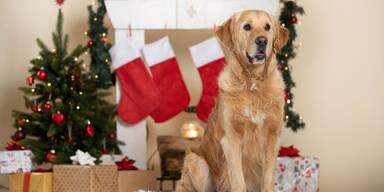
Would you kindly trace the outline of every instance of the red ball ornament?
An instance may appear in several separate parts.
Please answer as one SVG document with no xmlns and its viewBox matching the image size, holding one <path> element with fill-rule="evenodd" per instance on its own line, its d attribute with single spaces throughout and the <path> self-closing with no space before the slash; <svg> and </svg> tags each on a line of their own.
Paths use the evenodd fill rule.
<svg viewBox="0 0 384 192">
<path fill-rule="evenodd" d="M 90 48 L 94 43 L 92 39 L 89 39 L 87 43 Z"/>
<path fill-rule="evenodd" d="M 87 137 L 93 137 L 94 136 L 95 128 L 90 124 L 92 123 L 89 123 L 86 125 L 85 134 Z"/>
<path fill-rule="evenodd" d="M 43 106 L 43 110 L 46 111 L 48 111 L 52 109 L 52 105 L 49 103 L 45 103 Z"/>
<path fill-rule="evenodd" d="M 37 71 L 37 76 L 39 80 L 44 81 L 48 76 L 48 72 L 43 69 L 39 69 L 41 70 Z"/>
<path fill-rule="evenodd" d="M 33 84 L 34 80 L 32 76 L 28 76 L 26 79 L 26 84 L 30 86 Z"/>
<path fill-rule="evenodd" d="M 40 112 L 41 110 L 37 104 L 33 104 L 31 107 L 31 109 L 35 112 Z"/>
<path fill-rule="evenodd" d="M 56 2 L 59 6 L 63 5 L 63 4 L 65 0 L 55 0 Z"/>
<path fill-rule="evenodd" d="M 59 125 L 63 122 L 65 118 L 64 114 L 62 114 L 58 111 L 57 113 L 53 114 L 52 114 L 51 118 L 57 126 L 58 125 Z"/>
<path fill-rule="evenodd" d="M 296 16 L 292 15 L 294 16 L 291 16 L 290 21 L 291 24 L 296 24 L 298 20 Z"/>
<path fill-rule="evenodd" d="M 46 155 L 47 161 L 52 163 L 53 161 L 56 157 L 55 150 L 52 150 Z"/>
<path fill-rule="evenodd" d="M 110 138 L 113 140 L 116 140 L 117 139 L 117 135 L 116 132 L 114 132 L 110 134 Z"/>
<path fill-rule="evenodd" d="M 15 132 L 14 136 L 16 140 L 21 140 L 25 138 L 25 134 L 24 131 L 20 130 L 16 131 L 18 132 Z"/>
</svg>

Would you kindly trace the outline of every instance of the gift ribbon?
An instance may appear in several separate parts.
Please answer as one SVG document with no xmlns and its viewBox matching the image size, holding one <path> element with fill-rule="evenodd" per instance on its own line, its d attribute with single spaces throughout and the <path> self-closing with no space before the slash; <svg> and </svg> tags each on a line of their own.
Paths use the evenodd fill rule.
<svg viewBox="0 0 384 192">
<path fill-rule="evenodd" d="M 301 155 L 299 153 L 300 151 L 292 145 L 291 146 L 285 147 L 281 146 L 280 150 L 279 151 L 279 155 L 277 156 L 282 157 L 300 157 Z"/>
<path fill-rule="evenodd" d="M 122 161 L 116 162 L 117 167 L 118 165 L 118 170 L 138 170 L 138 168 L 134 166 L 135 160 L 130 159 L 127 157 L 126 157 L 121 160 Z"/>
<path fill-rule="evenodd" d="M 29 172 L 26 172 L 28 173 L 24 173 L 23 188 L 23 192 L 29 192 L 31 178 L 31 174 L 33 173 Z"/>
</svg>

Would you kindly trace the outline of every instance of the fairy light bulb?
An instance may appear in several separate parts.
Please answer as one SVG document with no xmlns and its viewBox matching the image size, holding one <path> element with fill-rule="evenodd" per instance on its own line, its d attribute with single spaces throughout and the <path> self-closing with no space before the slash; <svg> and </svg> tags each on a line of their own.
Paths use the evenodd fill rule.
<svg viewBox="0 0 384 192">
<path fill-rule="evenodd" d="M 286 102 L 288 103 L 286 104 L 290 104 L 291 102 L 291 100 L 289 98 Z"/>
<path fill-rule="evenodd" d="M 77 62 L 78 60 L 77 56 L 76 58 L 75 56 L 74 61 Z"/>
</svg>

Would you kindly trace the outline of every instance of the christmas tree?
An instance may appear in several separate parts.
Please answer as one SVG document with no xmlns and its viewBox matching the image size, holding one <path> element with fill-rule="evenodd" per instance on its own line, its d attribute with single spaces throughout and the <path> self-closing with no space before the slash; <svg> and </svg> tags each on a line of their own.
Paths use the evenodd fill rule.
<svg viewBox="0 0 384 192">
<path fill-rule="evenodd" d="M 63 35 L 63 16 L 61 10 L 59 10 L 56 30 L 53 34 L 53 40 L 54 48 L 50 49 L 38 38 L 37 43 L 40 48 L 39 57 L 31 61 L 32 66 L 29 71 L 31 75 L 26 80 L 27 86 L 20 88 L 25 94 L 25 106 L 33 111 L 29 112 L 14 111 L 16 132 L 12 138 L 11 144 L 17 143 L 16 148 L 21 146 L 31 149 L 34 154 L 34 161 L 38 164 L 46 162 L 57 164 L 65 164 L 71 162 L 69 157 L 75 154 L 76 150 L 80 149 L 85 152 L 89 152 L 94 157 L 99 158 L 103 153 L 112 152 L 119 152 L 116 139 L 115 110 L 115 106 L 109 103 L 104 99 L 109 93 L 98 88 L 107 86 L 101 84 L 96 70 L 87 69 L 85 63 L 80 58 L 90 47 L 79 45 L 71 52 L 67 52 L 68 39 L 68 35 Z"/>
</svg>

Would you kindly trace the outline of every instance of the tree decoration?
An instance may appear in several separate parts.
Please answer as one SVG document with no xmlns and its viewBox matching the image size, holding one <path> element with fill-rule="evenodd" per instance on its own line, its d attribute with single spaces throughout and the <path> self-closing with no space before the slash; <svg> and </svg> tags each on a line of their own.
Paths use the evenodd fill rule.
<svg viewBox="0 0 384 192">
<path fill-rule="evenodd" d="M 56 125 L 60 125 L 65 119 L 64 113 L 63 115 L 59 110 L 58 112 L 57 112 L 53 114 L 52 115 L 52 120 Z"/>
<path fill-rule="evenodd" d="M 297 17 L 294 15 L 292 15 L 290 19 L 290 23 L 292 24 L 296 24 L 297 22 Z"/>
<path fill-rule="evenodd" d="M 24 150 L 25 148 L 24 146 L 17 144 L 17 143 L 16 141 L 12 139 L 13 140 L 8 141 L 7 143 L 6 150 Z"/>
<path fill-rule="evenodd" d="M 292 78 L 291 73 L 289 61 L 296 57 L 296 50 L 294 44 L 294 42 L 297 36 L 295 25 L 298 21 L 296 15 L 304 15 L 304 9 L 297 5 L 296 1 L 282 1 L 283 5 L 279 19 L 282 26 L 286 27 L 289 31 L 289 38 L 286 46 L 282 48 L 281 53 L 277 55 L 278 67 L 281 72 L 286 86 L 285 91 L 284 97 L 286 102 L 284 108 L 285 113 L 284 117 L 286 127 L 296 131 L 299 129 L 304 128 L 305 124 L 302 119 L 301 116 L 292 110 L 293 106 L 293 100 L 294 96 L 292 93 L 292 88 L 295 87 L 295 83 Z"/>
<path fill-rule="evenodd" d="M 112 132 L 110 135 L 110 137 L 112 140 L 116 140 L 117 138 L 117 136 L 116 132 Z"/>
<path fill-rule="evenodd" d="M 33 104 L 31 107 L 31 109 L 35 112 L 40 112 L 41 110 L 41 109 L 37 104 Z"/>
<path fill-rule="evenodd" d="M 25 139 L 25 134 L 23 130 L 21 129 L 19 129 L 19 130 L 15 132 L 14 136 L 16 140 L 20 140 Z"/>
<path fill-rule="evenodd" d="M 91 47 L 92 47 L 92 46 L 94 43 L 92 39 L 89 39 L 87 43 L 88 46 Z"/>
<path fill-rule="evenodd" d="M 51 149 L 50 151 L 46 156 L 47 161 L 51 163 L 52 163 L 57 156 L 56 157 L 56 153 L 54 149 Z"/>
<path fill-rule="evenodd" d="M 34 76 L 28 76 L 26 79 L 26 84 L 30 86 L 33 85 L 34 80 L 33 77 Z"/>
<path fill-rule="evenodd" d="M 46 102 L 43 106 L 43 111 L 48 111 L 52 109 L 52 105 L 51 104 L 47 102 L 47 104 Z"/>
<path fill-rule="evenodd" d="M 63 5 L 65 0 L 55 0 L 57 5 L 61 6 L 62 5 Z"/>
<path fill-rule="evenodd" d="M 48 76 L 48 72 L 43 69 L 41 69 L 37 71 L 37 74 L 36 74 L 39 80 L 44 81 Z"/>
<path fill-rule="evenodd" d="M 95 132 L 95 129 L 92 125 L 90 121 L 88 121 L 85 128 L 85 135 L 88 137 L 93 137 Z"/>
</svg>

